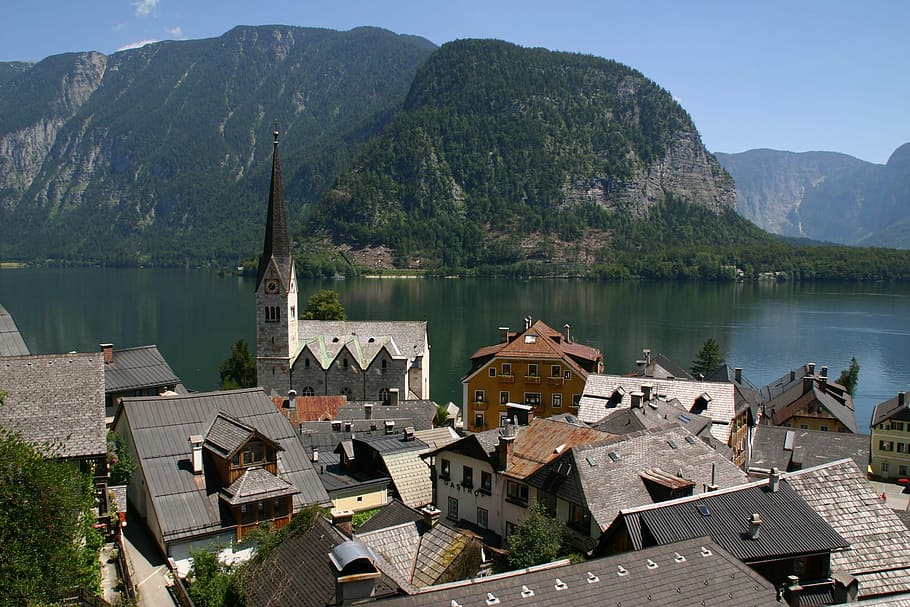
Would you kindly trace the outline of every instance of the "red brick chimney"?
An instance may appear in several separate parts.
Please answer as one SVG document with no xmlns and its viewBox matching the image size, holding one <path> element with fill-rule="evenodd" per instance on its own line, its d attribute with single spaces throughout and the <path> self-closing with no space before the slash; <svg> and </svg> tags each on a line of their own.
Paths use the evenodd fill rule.
<svg viewBox="0 0 910 607">
<path fill-rule="evenodd" d="M 103 343 L 99 345 L 103 355 L 103 359 L 105 364 L 110 364 L 113 360 L 113 344 L 109 343 Z"/>
</svg>

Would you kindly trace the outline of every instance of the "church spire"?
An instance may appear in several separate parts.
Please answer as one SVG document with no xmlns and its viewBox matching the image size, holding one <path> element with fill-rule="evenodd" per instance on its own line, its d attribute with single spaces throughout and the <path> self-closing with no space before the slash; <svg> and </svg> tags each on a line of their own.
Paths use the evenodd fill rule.
<svg viewBox="0 0 910 607">
<path fill-rule="evenodd" d="M 281 179 L 279 152 L 279 133 L 276 122 L 274 133 L 274 147 L 266 229 L 265 234 L 263 253 L 259 261 L 256 284 L 257 291 L 270 261 L 274 258 L 286 288 L 291 278 L 292 262 Z"/>
</svg>

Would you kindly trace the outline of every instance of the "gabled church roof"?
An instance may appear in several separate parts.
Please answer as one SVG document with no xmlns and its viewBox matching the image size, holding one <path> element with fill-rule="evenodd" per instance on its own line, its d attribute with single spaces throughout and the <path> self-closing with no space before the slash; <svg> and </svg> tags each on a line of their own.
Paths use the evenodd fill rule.
<svg viewBox="0 0 910 607">
<path fill-rule="evenodd" d="M 274 130 L 274 148 L 267 218 L 263 252 L 259 262 L 256 284 L 257 291 L 269 265 L 273 258 L 284 287 L 288 291 L 292 275 L 293 259 L 291 255 L 281 177 L 278 143 L 279 132 Z"/>
</svg>

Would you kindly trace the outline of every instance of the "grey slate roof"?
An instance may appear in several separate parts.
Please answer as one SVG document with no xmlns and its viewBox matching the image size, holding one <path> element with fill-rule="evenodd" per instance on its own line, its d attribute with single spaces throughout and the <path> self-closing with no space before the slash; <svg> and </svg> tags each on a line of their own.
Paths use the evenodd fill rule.
<svg viewBox="0 0 910 607">
<path fill-rule="evenodd" d="M 746 484 L 748 479 L 744 472 L 683 428 L 669 427 L 661 430 L 641 432 L 624 436 L 622 440 L 575 446 L 564 455 L 530 477 L 527 482 L 535 487 L 543 488 L 565 500 L 586 507 L 601 530 L 607 529 L 622 509 L 652 503 L 653 499 L 641 475 L 648 470 L 659 469 L 671 475 L 694 481 L 693 491 L 697 494 L 704 492 L 705 486 L 713 481 L 718 487 L 727 488 Z M 568 468 L 568 475 L 561 473 Z"/>
<path fill-rule="evenodd" d="M 377 354 L 384 348 L 394 358 L 408 358 L 425 353 L 427 346 L 427 321 L 325 321 L 300 319 L 298 323 L 298 333 L 301 345 L 301 351 L 308 349 L 322 368 L 328 368 L 342 349 L 346 348 L 362 368 L 368 367 Z"/>
<path fill-rule="evenodd" d="M 246 470 L 238 479 L 222 492 L 222 499 L 230 505 L 236 505 L 297 494 L 299 490 L 288 482 L 258 466 L 253 466 Z"/>
<path fill-rule="evenodd" d="M 358 533 L 366 533 L 386 528 L 419 521 L 423 518 L 419 512 L 406 506 L 400 500 L 392 500 L 378 512 L 358 528 Z"/>
<path fill-rule="evenodd" d="M 775 467 L 782 471 L 806 468 L 850 457 L 864 471 L 869 464 L 870 448 L 870 435 L 841 432 L 828 432 L 781 427 L 759 425 L 755 430 L 752 448 L 751 467 L 768 469 Z M 785 449 L 792 442 L 792 448 Z"/>
<path fill-rule="evenodd" d="M 793 416 L 799 409 L 813 401 L 817 401 L 831 414 L 853 433 L 859 432 L 852 398 L 846 388 L 821 376 L 812 376 L 798 381 L 787 384 L 786 389 L 779 393 L 771 399 L 764 402 L 765 413 L 773 425 L 780 425 Z M 809 383 L 808 390 L 805 384 Z"/>
<path fill-rule="evenodd" d="M 33 444 L 47 445 L 49 455 L 65 458 L 79 458 L 107 455 L 106 439 L 103 360 L 101 352 L 20 356 L 0 358 L 0 387 L 8 393 L 0 410 L 0 426 L 20 433 L 24 439 Z"/>
<path fill-rule="evenodd" d="M 335 603 L 335 579 L 329 567 L 329 551 L 348 540 L 323 517 L 318 517 L 310 529 L 295 532 L 275 547 L 263 561 L 255 560 L 247 566 L 244 587 L 249 605 L 256 607 L 325 607 Z M 407 592 L 414 590 L 380 557 L 375 563 L 382 574 L 377 582 L 376 597 L 395 595 L 400 587 Z"/>
<path fill-rule="evenodd" d="M 29 355 L 30 353 L 12 317 L 2 305 L 0 305 L 0 357 L 7 356 L 18 356 Z"/>
<path fill-rule="evenodd" d="M 846 548 L 850 543 L 833 528 L 782 479 L 777 492 L 770 490 L 768 480 L 747 485 L 659 503 L 654 505 L 622 510 L 621 516 L 633 545 L 637 549 L 655 544 L 664 545 L 691 538 L 709 536 L 733 555 L 745 562 L 767 560 L 828 552 Z M 749 537 L 749 516 L 758 512 L 762 520 L 759 538 L 754 540 Z"/>
<path fill-rule="evenodd" d="M 114 349 L 112 353 L 112 362 L 105 364 L 105 376 L 106 392 L 116 392 L 147 387 L 168 386 L 181 384 L 181 380 L 177 377 L 155 345 L 123 349 Z"/>
<path fill-rule="evenodd" d="M 831 564 L 834 571 L 844 571 L 853 575 L 860 581 L 859 598 L 890 594 L 910 592 L 910 536 L 905 525 L 872 488 L 861 469 L 849 458 L 785 475 L 785 481 L 841 535 L 851 544 L 849 549 L 832 554 Z"/>
<path fill-rule="evenodd" d="M 570 565 L 540 567 L 439 586 L 413 596 L 384 599 L 380 604 L 384 607 L 475 607 L 494 604 L 504 607 L 550 607 L 570 605 L 574 607 L 594 607 L 618 605 L 622 607 L 684 607 L 708 605 L 780 607 L 772 585 L 709 539 L 700 538 L 674 544 Z"/>
<path fill-rule="evenodd" d="M 136 472 L 143 475 L 165 542 L 219 530 L 230 524 L 221 519 L 218 503 L 219 491 L 208 483 L 200 488 L 189 464 L 191 454 L 188 439 L 190 435 L 205 435 L 218 413 L 222 411 L 277 443 L 282 449 L 279 461 L 279 476 L 301 491 L 294 496 L 294 510 L 308 504 L 329 504 L 328 496 L 313 467 L 309 456 L 302 447 L 289 421 L 277 410 L 261 388 L 191 394 L 169 397 L 133 397 L 124 399 L 123 407 L 115 420 L 115 426 L 121 433 L 126 425 L 135 445 L 140 469 Z M 207 482 L 210 474 L 206 469 Z"/>
<path fill-rule="evenodd" d="M 667 400 L 677 399 L 685 410 L 691 411 L 700 398 L 706 395 L 710 398 L 707 408 L 699 414 L 711 418 L 712 422 L 711 434 L 723 444 L 729 444 L 731 425 L 735 415 L 736 403 L 734 384 L 714 382 L 649 378 L 599 374 L 591 374 L 587 378 L 584 390 L 578 407 L 578 419 L 589 424 L 595 424 L 604 418 L 612 409 L 631 406 L 631 393 L 641 391 L 642 386 L 646 384 L 651 385 L 658 399 Z M 616 391 L 620 388 L 621 395 Z"/>
<path fill-rule="evenodd" d="M 433 421 L 437 411 L 437 404 L 430 400 L 402 400 L 396 405 L 384 405 L 381 401 L 351 402 L 338 408 L 335 419 L 344 421 L 355 420 L 366 420 L 366 406 L 370 404 L 371 418 L 379 421 L 379 428 L 383 427 L 382 420 L 396 420 L 396 428 L 403 425 L 410 426 L 417 430 L 424 430 L 433 428 Z"/>
<path fill-rule="evenodd" d="M 230 458 L 234 453 L 251 439 L 255 433 L 255 429 L 236 420 L 219 411 L 205 435 L 204 446 L 211 451 L 223 458 Z"/>
<path fill-rule="evenodd" d="M 891 398 L 876 405 L 871 418 L 871 426 L 873 427 L 892 418 L 896 420 L 910 421 L 910 401 L 906 397 L 905 391 L 903 397 L 899 394 Z"/>
<path fill-rule="evenodd" d="M 712 424 L 711 418 L 687 411 L 676 399 L 670 401 L 655 399 L 642 406 L 634 408 L 630 407 L 611 409 L 609 414 L 591 427 L 600 431 L 615 434 L 626 434 L 642 430 L 664 427 L 669 423 L 674 423 L 685 428 L 694 435 L 701 437 L 709 435 Z"/>
</svg>

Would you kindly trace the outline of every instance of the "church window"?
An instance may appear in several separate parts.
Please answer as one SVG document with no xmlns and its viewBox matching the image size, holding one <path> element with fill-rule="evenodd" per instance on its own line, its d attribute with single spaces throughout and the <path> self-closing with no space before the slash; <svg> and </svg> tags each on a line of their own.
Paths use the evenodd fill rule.
<svg viewBox="0 0 910 607">
<path fill-rule="evenodd" d="M 387 369 L 388 363 L 389 362 L 385 359 L 382 359 L 381 363 L 381 367 L 383 370 Z"/>
<path fill-rule="evenodd" d="M 313 387 L 309 386 L 305 386 L 302 390 L 301 395 L 304 396 L 314 396 L 314 391 Z"/>
<path fill-rule="evenodd" d="M 276 322 L 280 322 L 280 308 L 276 306 L 265 306 L 265 322 L 269 323 Z"/>
<path fill-rule="evenodd" d="M 305 368 L 309 368 L 311 363 L 310 364 L 310 360 L 308 357 L 304 359 L 304 366 Z"/>
<path fill-rule="evenodd" d="M 385 403 L 389 402 L 389 400 L 390 392 L 388 388 L 383 388 L 379 390 L 379 400 Z"/>
<path fill-rule="evenodd" d="M 346 386 L 341 388 L 341 394 L 349 398 L 352 394 L 352 390 L 348 387 Z"/>
<path fill-rule="evenodd" d="M 349 367 L 349 362 L 347 358 L 344 358 L 342 362 L 343 364 L 343 368 L 345 368 L 345 369 Z"/>
</svg>

